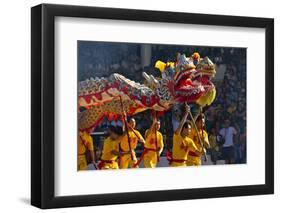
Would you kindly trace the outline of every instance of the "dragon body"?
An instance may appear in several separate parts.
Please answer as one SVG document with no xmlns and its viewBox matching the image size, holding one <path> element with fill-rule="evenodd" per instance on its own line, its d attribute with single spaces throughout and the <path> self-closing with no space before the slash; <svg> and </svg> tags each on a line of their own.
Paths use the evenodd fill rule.
<svg viewBox="0 0 281 213">
<path fill-rule="evenodd" d="M 108 78 L 91 78 L 80 82 L 78 88 L 78 100 L 79 106 L 87 109 L 78 113 L 79 130 L 90 130 L 100 123 L 105 116 L 109 116 L 113 114 L 122 114 L 123 109 L 127 115 L 133 115 L 146 110 L 151 109 L 157 111 L 165 111 L 170 109 L 174 104 L 181 103 L 196 103 L 202 106 L 211 104 L 215 97 L 215 88 L 210 79 L 216 74 L 214 65 L 208 57 L 201 59 L 197 59 L 193 57 L 187 58 L 183 55 L 178 55 L 176 62 L 170 62 L 166 63 L 158 61 L 155 67 L 159 69 L 162 74 L 162 78 L 156 79 L 151 75 L 144 73 L 145 83 L 141 84 L 116 73 L 111 74 Z M 122 101 L 123 108 L 120 106 Z"/>
</svg>

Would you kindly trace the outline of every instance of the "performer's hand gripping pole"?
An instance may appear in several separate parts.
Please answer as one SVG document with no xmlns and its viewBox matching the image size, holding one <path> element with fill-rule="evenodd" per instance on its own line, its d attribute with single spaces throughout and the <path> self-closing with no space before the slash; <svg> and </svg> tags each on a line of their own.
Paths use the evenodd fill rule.
<svg viewBox="0 0 281 213">
<path fill-rule="evenodd" d="M 204 159 L 205 163 L 207 161 L 207 157 L 206 153 L 202 139 L 200 135 L 197 127 L 193 116 L 191 112 L 190 113 L 191 120 L 195 129 L 197 136 L 199 139 L 200 144 L 202 148 L 204 156 Z"/>
<path fill-rule="evenodd" d="M 128 125 L 127 120 L 126 114 L 124 109 L 123 100 L 122 102 L 122 98 L 120 95 L 120 101 L 122 113 L 123 118 L 125 127 L 125 129 L 127 136 L 128 140 L 128 144 L 129 148 L 132 161 L 134 161 L 134 156 L 132 152 L 131 146 L 131 142 L 130 138 Z"/>
</svg>

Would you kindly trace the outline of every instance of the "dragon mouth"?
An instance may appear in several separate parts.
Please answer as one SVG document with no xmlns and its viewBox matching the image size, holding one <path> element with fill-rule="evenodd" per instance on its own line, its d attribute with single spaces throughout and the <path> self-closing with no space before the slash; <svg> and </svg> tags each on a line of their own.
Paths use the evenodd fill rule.
<svg viewBox="0 0 281 213">
<path fill-rule="evenodd" d="M 175 96 L 177 101 L 180 102 L 191 102 L 195 101 L 203 94 L 205 90 L 203 86 L 200 84 L 196 86 L 194 85 L 186 86 L 182 86 L 181 88 L 175 91 Z"/>
<path fill-rule="evenodd" d="M 182 71 L 176 76 L 175 81 L 176 84 L 175 89 L 176 96 L 182 101 L 191 100 L 193 100 L 197 98 L 204 92 L 204 88 L 199 81 L 195 82 L 193 81 L 196 70 L 194 69 L 188 69 L 190 70 L 186 70 Z"/>
<path fill-rule="evenodd" d="M 195 70 L 193 69 L 187 69 L 189 70 L 180 71 L 178 75 L 175 76 L 175 80 L 176 90 L 184 90 L 188 89 L 189 86 L 192 85 L 192 78 L 195 72 Z"/>
</svg>

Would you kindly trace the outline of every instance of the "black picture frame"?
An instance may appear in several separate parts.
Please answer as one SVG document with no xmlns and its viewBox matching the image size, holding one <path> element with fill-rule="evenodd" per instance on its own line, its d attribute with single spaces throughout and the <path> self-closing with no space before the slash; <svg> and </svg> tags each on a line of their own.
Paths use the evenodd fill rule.
<svg viewBox="0 0 281 213">
<path fill-rule="evenodd" d="M 156 11 L 105 8 L 99 7 L 73 6 L 46 4 L 42 4 L 31 8 L 31 104 L 31 198 L 31 204 L 43 209 L 50 208 L 113 204 L 149 202 L 176 200 L 206 198 L 268 194 L 274 193 L 274 19 L 231 16 Z M 55 185 L 54 156 L 55 107 L 54 62 L 55 57 L 54 50 L 54 21 L 57 16 L 88 18 L 98 18 L 103 19 L 177 23 L 207 25 L 231 26 L 257 28 L 261 28 L 265 29 L 266 35 L 265 71 L 266 75 L 265 82 L 266 88 L 266 95 L 265 99 L 266 107 L 265 113 L 266 117 L 265 154 L 265 184 L 259 185 L 255 185 L 190 189 L 120 193 L 90 195 L 66 196 L 56 197 L 54 194 Z"/>
</svg>

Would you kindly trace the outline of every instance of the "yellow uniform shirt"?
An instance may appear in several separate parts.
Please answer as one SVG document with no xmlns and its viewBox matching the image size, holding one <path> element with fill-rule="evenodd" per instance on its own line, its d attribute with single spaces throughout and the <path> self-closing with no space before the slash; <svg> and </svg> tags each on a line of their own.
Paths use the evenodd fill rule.
<svg viewBox="0 0 281 213">
<path fill-rule="evenodd" d="M 164 147 L 163 138 L 162 134 L 158 131 L 157 132 L 157 143 L 156 141 L 156 135 L 154 131 L 150 132 L 151 131 L 146 131 L 146 140 L 145 138 L 146 143 L 145 143 L 144 147 L 148 149 L 155 149 L 153 150 L 159 149 L 159 153 L 161 153 Z M 158 153 L 155 151 L 147 151 L 144 156 L 144 167 L 148 168 L 152 168 L 156 167 L 158 158 Z M 156 145 L 157 144 L 157 147 Z"/>
<path fill-rule="evenodd" d="M 91 151 L 94 151 L 93 140 L 91 136 L 91 135 L 84 131 L 85 132 L 79 132 L 79 139 L 78 148 L 78 152 L 79 156 L 81 154 L 85 154 L 86 150 L 87 149 Z"/>
<path fill-rule="evenodd" d="M 190 137 L 194 142 L 196 145 L 200 150 L 201 151 L 202 151 L 202 147 L 201 146 L 200 141 L 197 134 L 195 129 L 193 128 L 191 132 Z M 208 135 L 206 131 L 204 130 L 203 129 L 203 133 L 202 135 L 202 130 L 198 130 L 199 132 L 200 137 L 202 138 L 202 142 L 205 141 L 209 142 Z"/>
<path fill-rule="evenodd" d="M 113 140 L 109 137 L 104 140 L 102 155 L 101 158 L 103 160 L 109 161 L 113 161 L 117 160 L 118 156 L 118 155 L 113 154 L 112 151 L 117 151 L 118 153 L 119 149 L 119 145 L 120 141 L 119 139 L 115 140 Z"/>
<path fill-rule="evenodd" d="M 194 142 L 196 146 L 197 147 L 199 152 L 201 152 L 201 155 L 199 156 L 194 156 L 188 155 L 187 165 L 189 166 L 192 165 L 201 165 L 201 157 L 203 153 L 202 147 L 200 143 L 200 141 L 196 132 L 195 128 L 193 128 L 191 132 L 190 137 Z M 208 135 L 206 131 L 204 130 L 198 130 L 199 132 L 200 137 L 202 138 L 202 142 L 205 141 L 209 142 L 208 137 Z M 190 151 L 192 151 L 194 152 L 193 148 L 191 147 Z"/>
<path fill-rule="evenodd" d="M 172 155 L 173 159 L 185 160 L 187 159 L 188 151 L 192 149 L 193 150 L 197 150 L 197 148 L 192 139 L 188 137 L 183 137 L 179 134 L 174 134 L 173 137 L 173 142 Z"/>
<path fill-rule="evenodd" d="M 94 150 L 93 140 L 90 134 L 85 131 L 81 132 L 80 130 L 79 134 L 78 147 L 78 170 L 86 170 L 87 168 L 87 160 L 85 154 L 87 149 L 91 151 L 95 151 Z"/>
<path fill-rule="evenodd" d="M 134 150 L 137 146 L 138 141 L 143 138 L 139 131 L 135 130 L 134 129 L 134 133 L 133 131 L 129 131 L 130 143 L 131 149 Z M 124 151 L 130 151 L 130 149 L 128 141 L 128 137 L 126 133 L 120 138 L 121 148 Z"/>
<path fill-rule="evenodd" d="M 164 145 L 163 140 L 163 136 L 158 130 L 157 133 L 157 148 L 156 146 L 156 142 L 155 144 L 156 139 L 156 135 L 154 131 L 150 132 L 149 131 L 148 129 L 146 132 L 146 140 L 145 138 L 146 143 L 145 143 L 144 147 L 150 149 L 154 149 L 158 148 L 163 149 Z"/>
<path fill-rule="evenodd" d="M 123 154 L 120 157 L 120 168 L 123 169 L 127 168 L 130 166 L 132 169 L 137 161 L 136 155 L 134 151 L 137 146 L 138 141 L 143 138 L 138 130 L 132 130 L 128 132 L 129 133 L 131 150 L 132 150 L 132 155 L 131 153 Z M 120 138 L 120 144 L 121 150 L 126 152 L 130 151 L 130 149 L 128 140 L 128 136 L 129 135 L 125 134 Z"/>
</svg>

